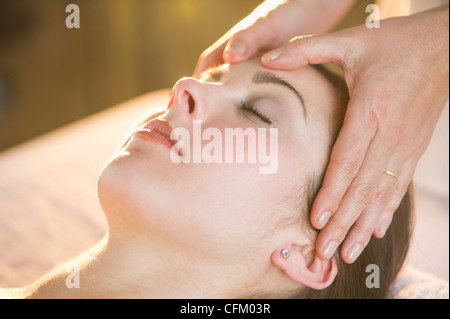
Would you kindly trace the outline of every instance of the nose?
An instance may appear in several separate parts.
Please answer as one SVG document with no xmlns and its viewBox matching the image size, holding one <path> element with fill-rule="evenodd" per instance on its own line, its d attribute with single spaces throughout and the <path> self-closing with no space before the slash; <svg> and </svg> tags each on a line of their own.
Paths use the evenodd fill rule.
<svg viewBox="0 0 450 319">
<path fill-rule="evenodd" d="M 173 93 L 172 100 L 169 106 L 169 109 L 175 109 L 172 111 L 181 112 L 186 116 L 190 117 L 194 119 L 202 119 L 206 114 L 206 109 L 207 89 L 204 83 L 202 83 L 196 79 L 187 77 L 178 81 L 175 85 L 173 89 Z"/>
</svg>

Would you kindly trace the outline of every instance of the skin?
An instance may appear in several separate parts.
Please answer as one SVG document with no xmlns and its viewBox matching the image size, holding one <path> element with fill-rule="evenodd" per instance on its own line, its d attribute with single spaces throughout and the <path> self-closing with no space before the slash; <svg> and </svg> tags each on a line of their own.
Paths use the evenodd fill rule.
<svg viewBox="0 0 450 319">
<path fill-rule="evenodd" d="M 193 120 L 202 120 L 202 128 L 215 127 L 224 134 L 225 128 L 245 128 L 278 127 L 279 164 L 277 174 L 260 175 L 259 164 L 174 164 L 169 158 L 169 148 L 133 135 L 105 166 L 98 179 L 98 196 L 109 225 L 108 235 L 96 246 L 69 264 L 80 269 L 80 289 L 67 289 L 65 281 L 71 270 L 65 267 L 29 287 L 15 290 L 2 290 L 3 297 L 30 298 L 232 298 L 268 291 L 282 297 L 289 291 L 308 286 L 322 288 L 331 284 L 337 271 L 335 263 L 314 258 L 314 238 L 300 223 L 304 202 L 303 187 L 310 176 L 320 173 L 325 167 L 331 149 L 327 117 L 337 105 L 335 89 L 313 68 L 307 67 L 294 71 L 274 71 L 302 93 L 308 108 L 308 119 L 306 124 L 298 97 L 285 87 L 272 84 L 253 84 L 252 79 L 257 71 L 268 71 L 256 60 L 223 69 L 220 81 L 207 76 L 200 81 L 192 78 L 184 78 L 175 85 L 170 109 L 158 116 L 169 121 L 173 128 L 185 128 L 192 131 Z M 272 118 L 273 124 L 269 125 L 256 116 L 240 109 L 239 102 L 244 99 L 253 100 L 257 108 Z M 281 257 L 280 251 L 286 248 L 292 252 L 288 260 Z M 189 104 L 189 96 L 195 101 L 195 105 Z"/>
<path fill-rule="evenodd" d="M 213 66 L 229 63 L 233 64 L 249 60 L 262 53 L 280 46 L 299 34 L 318 34 L 329 31 L 335 26 L 356 0 L 317 0 L 313 1 L 307 0 L 270 0 L 264 2 L 251 14 L 235 26 L 211 46 L 203 52 L 198 61 L 193 76 L 197 78 L 206 70 Z"/>
<path fill-rule="evenodd" d="M 311 222 L 318 229 L 322 229 L 317 241 L 316 252 L 320 258 L 330 258 L 342 242 L 341 255 L 345 262 L 353 264 L 373 236 L 380 238 L 384 236 L 400 203 L 410 184 L 418 162 L 428 146 L 437 122 L 448 99 L 449 75 L 448 45 L 449 13 L 448 5 L 408 17 L 381 21 L 380 29 L 369 29 L 365 25 L 332 34 L 296 37 L 288 43 L 265 54 L 261 60 L 266 67 L 281 70 L 290 70 L 310 64 L 334 63 L 341 67 L 344 72 L 351 99 L 342 130 L 334 147 L 323 185 L 315 200 L 311 214 Z M 251 58 L 253 53 L 267 47 L 266 43 L 258 42 L 264 34 L 269 40 L 281 21 L 291 21 L 292 11 L 288 15 L 281 7 L 273 6 L 267 17 L 260 19 L 243 30 L 227 35 L 225 48 L 234 48 L 236 43 L 247 43 L 247 51 L 234 57 L 228 49 L 221 53 L 225 61 L 235 63 Z M 213 50 L 208 50 L 200 59 L 196 72 L 214 61 L 221 47 L 216 46 Z M 322 26 L 323 15 L 330 11 L 309 11 L 307 23 Z M 288 37 L 294 29 L 299 34 L 310 34 L 305 30 L 292 23 L 292 29 L 281 29 Z M 386 169 L 397 174 L 398 179 L 384 173 Z M 294 9 L 296 1 L 288 1 L 285 6 L 289 5 Z M 350 3 L 338 1 L 343 7 Z M 305 16 L 300 8 L 297 15 Z"/>
</svg>

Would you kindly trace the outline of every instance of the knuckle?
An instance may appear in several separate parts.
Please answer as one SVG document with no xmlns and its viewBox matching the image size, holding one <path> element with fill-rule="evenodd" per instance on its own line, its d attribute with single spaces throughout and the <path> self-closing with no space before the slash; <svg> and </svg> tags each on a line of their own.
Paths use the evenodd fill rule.
<svg viewBox="0 0 450 319">
<path fill-rule="evenodd" d="M 251 26 L 236 32 L 230 39 L 231 41 L 236 42 L 241 42 L 246 40 L 250 37 L 251 38 L 252 33 L 254 26 L 255 25 L 251 25 Z"/>
<path fill-rule="evenodd" d="M 370 184 L 364 183 L 366 184 L 361 184 L 355 187 L 354 191 L 351 194 L 353 200 L 361 205 L 366 206 L 370 203 L 374 194 L 374 189 Z"/>
<path fill-rule="evenodd" d="M 399 196 L 403 197 L 406 193 L 409 187 L 409 183 L 404 182 L 400 181 L 398 181 L 395 186 L 394 188 L 394 192 Z"/>
<path fill-rule="evenodd" d="M 349 230 L 349 227 L 346 225 L 338 221 L 334 221 L 333 218 L 330 222 L 329 231 L 333 234 L 333 238 L 335 238 L 340 241 L 342 241 L 345 237 L 347 234 Z"/>
<path fill-rule="evenodd" d="M 400 143 L 399 137 L 394 134 L 395 135 L 385 135 L 383 139 L 384 141 L 384 143 L 383 144 L 385 149 L 392 151 L 397 149 Z"/>
<path fill-rule="evenodd" d="M 376 110 L 371 110 L 366 120 L 365 125 L 366 129 L 370 132 L 374 132 L 378 130 L 378 128 L 380 120 L 380 112 L 379 112 Z"/>
<path fill-rule="evenodd" d="M 408 120 L 404 119 L 397 124 L 394 131 L 397 136 L 404 136 L 408 133 L 408 129 L 410 124 Z"/>
<path fill-rule="evenodd" d="M 390 107 L 390 101 L 384 98 L 382 98 L 377 101 L 375 106 L 372 111 L 372 117 L 373 117 L 377 120 L 375 121 L 379 121 L 386 118 L 388 115 Z"/>
<path fill-rule="evenodd" d="M 374 196 L 374 201 L 378 203 L 385 204 L 387 203 L 390 198 L 392 194 L 392 190 L 389 188 L 385 188 L 377 190 Z"/>
<path fill-rule="evenodd" d="M 397 208 L 392 207 L 388 205 L 388 206 L 385 207 L 382 214 L 383 214 L 383 219 L 388 219 L 386 218 L 392 219 L 392 217 L 395 213 Z"/>
<path fill-rule="evenodd" d="M 376 227 L 377 226 L 371 223 L 364 223 L 359 226 L 357 230 L 359 241 L 362 243 L 367 244 L 370 239 L 370 238 Z"/>
<path fill-rule="evenodd" d="M 340 168 L 339 172 L 344 178 L 345 179 L 349 181 L 353 180 L 357 175 L 359 171 L 359 165 L 357 165 L 354 161 L 347 159 L 346 159 L 341 162 L 340 163 Z"/>
<path fill-rule="evenodd" d="M 297 52 L 304 50 L 307 46 L 309 41 L 309 37 L 307 36 L 296 36 L 289 41 L 289 46 Z"/>
</svg>

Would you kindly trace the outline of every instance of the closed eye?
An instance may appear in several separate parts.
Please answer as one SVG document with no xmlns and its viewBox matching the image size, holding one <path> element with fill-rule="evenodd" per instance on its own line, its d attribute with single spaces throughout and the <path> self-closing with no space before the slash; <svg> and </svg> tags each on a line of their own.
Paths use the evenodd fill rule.
<svg viewBox="0 0 450 319">
<path fill-rule="evenodd" d="M 273 123 L 270 117 L 264 114 L 257 108 L 254 105 L 247 102 L 241 102 L 240 108 L 245 111 L 250 113 L 256 116 L 265 123 L 269 125 L 272 125 Z"/>
</svg>

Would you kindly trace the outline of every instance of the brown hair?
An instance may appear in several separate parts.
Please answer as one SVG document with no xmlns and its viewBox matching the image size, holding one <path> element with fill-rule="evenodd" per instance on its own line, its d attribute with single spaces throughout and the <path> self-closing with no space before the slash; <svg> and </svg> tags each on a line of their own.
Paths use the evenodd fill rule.
<svg viewBox="0 0 450 319">
<path fill-rule="evenodd" d="M 352 264 L 346 264 L 340 256 L 339 250 L 334 254 L 338 265 L 338 274 L 331 286 L 323 290 L 316 290 L 309 288 L 305 288 L 298 293 L 291 296 L 291 298 L 310 299 L 376 299 L 387 298 L 390 287 L 396 278 L 405 260 L 409 247 L 413 221 L 412 210 L 413 189 L 411 184 L 410 189 L 403 198 L 401 204 L 394 214 L 392 222 L 384 238 L 378 239 L 373 237 L 359 258 Z M 371 288 L 367 286 L 366 280 L 370 274 L 367 270 L 368 265 L 377 265 L 380 271 L 379 275 L 380 283 L 379 288 Z M 320 185 L 313 184 L 311 188 L 310 197 L 308 201 L 309 212 L 314 198 Z M 316 232 L 310 221 L 309 214 L 303 214 L 305 217 L 305 223 L 311 231 Z"/>
<path fill-rule="evenodd" d="M 306 299 L 378 299 L 387 297 L 390 287 L 397 276 L 405 260 L 409 247 L 413 221 L 412 211 L 413 195 L 412 184 L 394 215 L 391 225 L 382 239 L 372 238 L 359 258 L 352 264 L 347 264 L 341 259 L 339 250 L 334 254 L 338 265 L 338 273 L 332 285 L 323 290 L 317 290 L 306 288 L 290 297 Z M 347 87 L 343 78 L 320 64 L 312 66 L 323 75 L 337 90 L 340 95 L 339 100 L 342 104 L 336 107 L 330 119 L 330 130 L 331 140 L 334 144 L 342 126 L 344 113 L 349 100 Z M 322 175 L 312 179 L 309 184 L 307 203 L 307 212 L 311 211 L 312 203 L 323 181 L 323 172 Z M 371 273 L 366 271 L 369 265 L 376 265 L 379 269 L 379 288 L 369 288 L 365 281 Z M 305 223 L 311 231 L 317 233 L 310 221 L 309 214 L 303 214 Z"/>
</svg>

